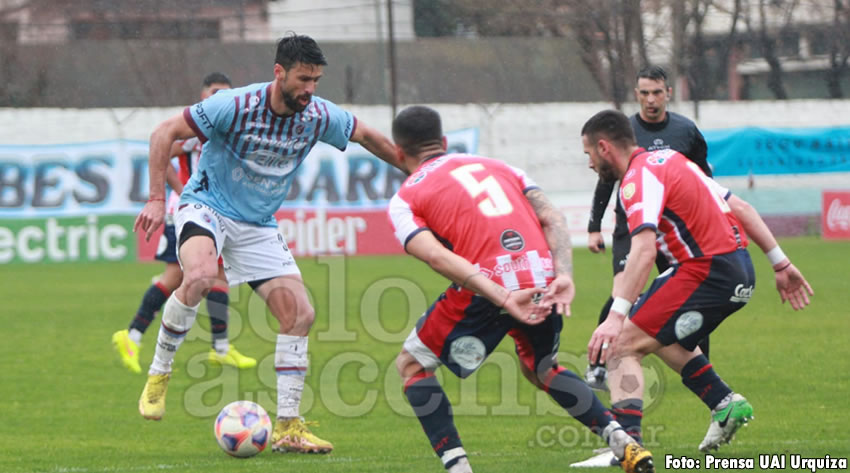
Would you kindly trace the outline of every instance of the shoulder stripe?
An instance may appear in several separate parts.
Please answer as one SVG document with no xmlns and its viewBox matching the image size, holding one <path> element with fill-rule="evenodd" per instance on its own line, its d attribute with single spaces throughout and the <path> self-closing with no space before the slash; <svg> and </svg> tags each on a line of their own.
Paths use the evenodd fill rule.
<svg viewBox="0 0 850 473">
<path fill-rule="evenodd" d="M 183 112 L 183 117 L 192 130 L 196 133 L 196 135 L 203 144 L 209 139 L 201 130 L 198 126 L 191 114 L 190 107 L 186 107 Z"/>
</svg>

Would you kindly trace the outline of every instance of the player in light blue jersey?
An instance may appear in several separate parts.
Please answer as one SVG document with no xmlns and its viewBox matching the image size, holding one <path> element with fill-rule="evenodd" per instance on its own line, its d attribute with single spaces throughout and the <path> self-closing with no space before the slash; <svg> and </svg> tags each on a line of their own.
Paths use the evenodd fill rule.
<svg viewBox="0 0 850 473">
<path fill-rule="evenodd" d="M 393 142 L 336 105 L 313 95 L 327 61 L 313 38 L 291 34 L 278 41 L 273 81 L 217 93 L 158 125 L 150 140 L 150 199 L 136 220 L 135 230 L 145 232 L 147 237 L 162 223 L 165 211 L 165 177 L 169 145 L 177 139 L 197 136 L 203 143 L 201 165 L 184 188 L 175 218 L 179 260 L 184 272 L 183 282 L 166 302 L 155 354 L 138 408 L 144 418 L 158 420 L 164 415 L 166 391 L 176 350 L 193 324 L 200 301 L 216 280 L 218 255 L 223 257 L 227 278 L 231 285 L 246 282 L 262 297 L 280 324 L 275 353 L 278 399 L 276 420 L 272 440 L 274 451 L 330 453 L 334 446 L 311 433 L 298 413 L 308 364 L 307 337 L 315 315 L 293 256 L 276 227 L 274 215 L 285 198 L 298 167 L 319 140 L 343 150 L 351 140 L 392 165 L 396 164 Z"/>
</svg>

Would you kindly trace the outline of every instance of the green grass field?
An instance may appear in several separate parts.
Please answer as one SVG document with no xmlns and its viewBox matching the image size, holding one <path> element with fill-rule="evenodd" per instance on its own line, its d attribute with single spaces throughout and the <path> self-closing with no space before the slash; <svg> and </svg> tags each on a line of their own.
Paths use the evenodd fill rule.
<svg viewBox="0 0 850 473">
<path fill-rule="evenodd" d="M 205 360 L 209 348 L 208 319 L 202 314 L 176 357 L 165 417 L 161 422 L 144 421 L 137 412 L 137 400 L 146 379 L 122 369 L 112 350 L 109 337 L 116 330 L 126 328 L 151 277 L 161 270 L 160 264 L 4 265 L 0 356 L 0 472 L 314 472 L 432 472 L 443 471 L 402 394 L 393 362 L 402 342 L 423 309 L 445 288 L 447 282 L 408 256 L 309 259 L 299 262 L 317 307 L 317 321 L 310 338 L 311 363 L 302 409 L 306 418 L 321 422 L 314 432 L 336 444 L 334 453 L 324 456 L 277 455 L 268 451 L 248 460 L 232 459 L 219 449 L 212 434 L 214 417 L 222 406 L 239 398 L 257 401 L 272 413 L 275 409 L 274 338 L 277 327 L 259 299 L 243 286 L 231 294 L 231 339 L 241 351 L 259 359 L 258 368 L 247 371 L 208 366 Z M 750 305 L 725 322 L 712 337 L 712 360 L 718 373 L 737 391 L 744 393 L 755 407 L 756 419 L 716 456 L 754 458 L 758 470 L 758 454 L 848 457 L 850 453 L 848 394 L 850 366 L 849 280 L 850 242 L 826 242 L 816 239 L 783 239 L 784 249 L 804 272 L 816 291 L 812 306 L 799 314 L 780 304 L 766 259 L 755 249 L 759 284 Z M 462 382 L 442 371 L 445 389 L 455 405 L 456 421 L 475 472 L 570 471 L 568 464 L 585 458 L 601 443 L 521 378 L 511 344 L 507 340 L 477 374 Z M 707 428 L 708 412 L 671 371 L 652 358 L 646 361 L 651 401 L 644 419 L 644 433 L 661 472 L 666 454 L 704 460 L 696 448 Z M 585 347 L 610 286 L 610 253 L 599 257 L 579 248 L 574 255 L 578 293 L 562 335 L 561 362 L 583 372 Z M 152 357 L 157 327 L 146 333 L 142 357 L 145 368 Z"/>
</svg>

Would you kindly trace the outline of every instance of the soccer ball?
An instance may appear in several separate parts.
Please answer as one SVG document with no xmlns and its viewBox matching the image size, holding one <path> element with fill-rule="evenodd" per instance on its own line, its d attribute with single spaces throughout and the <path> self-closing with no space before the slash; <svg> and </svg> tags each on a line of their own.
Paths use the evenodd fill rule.
<svg viewBox="0 0 850 473">
<path fill-rule="evenodd" d="M 264 450 L 270 442 L 272 428 L 269 416 L 261 406 L 251 401 L 235 401 L 224 407 L 216 418 L 214 429 L 215 436 L 220 447 L 230 455 L 243 458 L 252 456 Z"/>
</svg>

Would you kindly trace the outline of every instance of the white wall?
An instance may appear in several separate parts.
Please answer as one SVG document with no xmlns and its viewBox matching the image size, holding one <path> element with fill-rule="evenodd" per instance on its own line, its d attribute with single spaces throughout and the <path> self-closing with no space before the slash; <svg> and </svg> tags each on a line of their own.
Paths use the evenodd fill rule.
<svg viewBox="0 0 850 473">
<path fill-rule="evenodd" d="M 387 13 L 387 0 L 279 0 L 268 3 L 270 34 L 275 38 L 283 37 L 289 30 L 308 35 L 320 42 L 335 41 L 374 41 L 378 38 L 386 39 L 388 34 Z M 413 13 L 412 0 L 393 0 L 394 35 L 397 40 L 411 40 L 415 38 L 413 23 Z"/>
<path fill-rule="evenodd" d="M 555 193 L 585 193 L 593 189 L 597 176 L 587 168 L 587 160 L 581 151 L 580 130 L 585 121 L 596 112 L 611 106 L 604 103 L 553 103 L 549 104 L 501 104 L 433 105 L 442 113 L 445 130 L 479 128 L 479 153 L 499 158 L 524 169 L 547 191 Z M 179 108 L 105 109 L 0 109 L 0 144 L 56 144 L 114 139 L 146 140 L 158 122 L 183 110 Z M 698 124 L 702 130 L 748 126 L 781 127 L 809 127 L 850 125 L 850 100 L 809 100 L 805 101 L 708 102 L 701 103 Z M 347 106 L 358 118 L 385 133 L 390 130 L 391 112 L 387 106 Z M 807 178 L 807 184 L 822 187 L 849 187 L 847 175 Z M 784 188 L 799 185 L 800 179 L 795 176 L 774 179 L 760 179 L 759 186 Z M 671 109 L 690 117 L 694 116 L 692 104 L 673 104 Z M 724 179 L 724 184 L 733 188 L 747 185 L 743 179 Z M 634 113 L 636 104 L 628 104 L 625 113 Z"/>
</svg>

